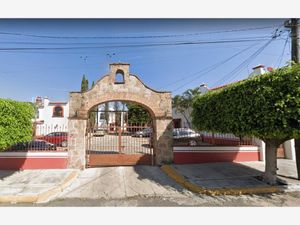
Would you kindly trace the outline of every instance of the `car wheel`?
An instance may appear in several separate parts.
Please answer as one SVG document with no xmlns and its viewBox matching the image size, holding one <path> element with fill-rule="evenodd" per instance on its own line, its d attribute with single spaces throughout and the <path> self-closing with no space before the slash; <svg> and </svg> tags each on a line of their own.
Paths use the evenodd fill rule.
<svg viewBox="0 0 300 225">
<path fill-rule="evenodd" d="M 190 140 L 189 143 L 190 146 L 196 146 L 197 144 L 198 143 L 194 140 Z"/>
<path fill-rule="evenodd" d="M 61 141 L 61 146 L 63 147 L 67 147 L 68 144 L 67 141 L 63 141 L 62 143 Z"/>
</svg>

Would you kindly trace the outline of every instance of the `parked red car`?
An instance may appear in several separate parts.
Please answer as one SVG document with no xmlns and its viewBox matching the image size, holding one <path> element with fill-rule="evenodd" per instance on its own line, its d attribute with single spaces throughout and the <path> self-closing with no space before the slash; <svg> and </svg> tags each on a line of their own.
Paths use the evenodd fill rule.
<svg viewBox="0 0 300 225">
<path fill-rule="evenodd" d="M 67 147 L 68 145 L 68 132 L 54 132 L 47 134 L 48 135 L 38 137 L 38 139 L 47 141 L 48 142 L 55 144 L 56 146 Z"/>
</svg>

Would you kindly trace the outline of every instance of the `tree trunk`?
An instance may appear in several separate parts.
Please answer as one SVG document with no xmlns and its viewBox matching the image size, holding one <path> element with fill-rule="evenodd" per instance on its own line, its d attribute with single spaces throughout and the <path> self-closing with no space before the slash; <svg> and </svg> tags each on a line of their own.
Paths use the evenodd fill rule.
<svg viewBox="0 0 300 225">
<path fill-rule="evenodd" d="M 192 128 L 191 127 L 190 120 L 189 122 L 187 115 L 186 117 L 185 113 L 182 113 L 182 114 L 184 117 L 188 125 L 188 128 Z"/>
<path fill-rule="evenodd" d="M 276 177 L 277 171 L 277 149 L 279 146 L 283 141 L 282 140 L 272 139 L 267 139 L 269 140 L 265 140 L 266 145 L 265 156 L 266 154 L 265 168 L 265 172 L 263 178 L 263 180 L 267 183 L 271 185 L 275 185 L 276 184 L 277 176 Z"/>
<path fill-rule="evenodd" d="M 300 180 L 300 139 L 295 139 L 295 146 L 296 158 L 297 174 L 297 179 Z"/>
</svg>

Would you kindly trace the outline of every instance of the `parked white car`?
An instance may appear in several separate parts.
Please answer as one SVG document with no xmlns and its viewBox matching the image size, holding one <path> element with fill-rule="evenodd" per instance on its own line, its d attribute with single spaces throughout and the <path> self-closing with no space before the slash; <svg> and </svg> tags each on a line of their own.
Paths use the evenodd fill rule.
<svg viewBox="0 0 300 225">
<path fill-rule="evenodd" d="M 175 145 L 182 145 L 195 146 L 199 144 L 201 144 L 202 141 L 201 134 L 200 134 L 193 130 L 188 128 L 175 128 L 173 131 L 174 146 Z"/>
</svg>

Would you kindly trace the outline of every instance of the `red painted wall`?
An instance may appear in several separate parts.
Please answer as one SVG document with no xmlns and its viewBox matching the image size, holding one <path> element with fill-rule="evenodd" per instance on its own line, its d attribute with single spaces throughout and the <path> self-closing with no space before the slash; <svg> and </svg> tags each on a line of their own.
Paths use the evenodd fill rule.
<svg viewBox="0 0 300 225">
<path fill-rule="evenodd" d="M 206 152 L 174 152 L 174 163 L 177 164 L 201 163 L 216 162 L 233 162 L 233 161 L 237 162 L 248 161 L 259 161 L 260 159 L 260 155 L 258 151 L 254 152 L 210 152 L 212 153 Z"/>
<path fill-rule="evenodd" d="M 67 158 L 29 158 L 23 159 L 25 158 L 0 158 L 0 169 L 3 170 L 16 170 L 37 169 L 63 169 L 67 168 Z"/>
</svg>

